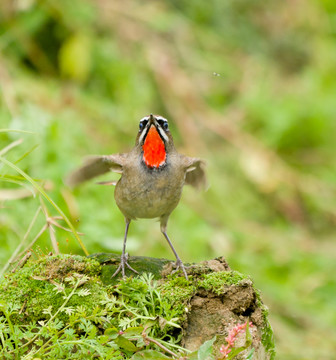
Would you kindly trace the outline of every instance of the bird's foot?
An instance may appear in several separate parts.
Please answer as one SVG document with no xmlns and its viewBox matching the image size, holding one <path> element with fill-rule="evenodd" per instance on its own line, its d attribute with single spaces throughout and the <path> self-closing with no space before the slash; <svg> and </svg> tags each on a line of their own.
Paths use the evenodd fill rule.
<svg viewBox="0 0 336 360">
<path fill-rule="evenodd" d="M 120 262 L 119 266 L 118 267 L 112 276 L 112 278 L 115 277 L 121 270 L 122 276 L 124 279 L 125 277 L 125 266 L 132 271 L 137 274 L 139 274 L 138 271 L 137 271 L 129 265 L 127 261 L 128 259 L 128 253 L 121 255 Z"/>
<path fill-rule="evenodd" d="M 186 280 L 188 280 L 188 276 L 184 265 L 180 258 L 177 258 L 175 265 L 176 269 L 171 272 L 173 274 L 180 270 L 181 269 L 183 273 Z"/>
</svg>

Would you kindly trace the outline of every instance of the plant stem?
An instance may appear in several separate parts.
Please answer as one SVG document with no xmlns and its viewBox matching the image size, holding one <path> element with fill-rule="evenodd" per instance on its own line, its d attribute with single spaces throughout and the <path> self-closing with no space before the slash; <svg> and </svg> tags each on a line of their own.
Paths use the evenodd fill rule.
<svg viewBox="0 0 336 360">
<path fill-rule="evenodd" d="M 163 350 L 164 351 L 175 357 L 177 357 L 177 353 L 176 355 L 173 351 L 170 350 L 162 344 L 156 340 L 152 338 L 148 337 L 145 333 L 145 335 L 143 335 L 145 341 L 147 341 L 153 343 Z"/>
</svg>

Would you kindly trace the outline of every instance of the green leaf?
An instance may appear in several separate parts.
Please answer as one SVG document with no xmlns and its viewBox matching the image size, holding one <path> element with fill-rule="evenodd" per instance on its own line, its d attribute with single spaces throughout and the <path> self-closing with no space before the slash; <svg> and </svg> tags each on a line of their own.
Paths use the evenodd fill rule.
<svg viewBox="0 0 336 360">
<path fill-rule="evenodd" d="M 198 351 L 194 351 L 196 352 L 191 353 L 188 357 L 187 359 L 190 360 L 198 360 Z"/>
<path fill-rule="evenodd" d="M 155 320 L 149 320 L 145 322 L 144 326 L 147 330 L 148 329 L 156 325 L 157 323 L 157 321 Z"/>
<path fill-rule="evenodd" d="M 215 343 L 216 337 L 215 337 L 210 340 L 207 341 L 202 344 L 198 351 L 198 355 L 197 359 L 200 360 L 211 360 L 214 358 L 212 357 L 213 345 L 214 341 Z"/>
<path fill-rule="evenodd" d="M 102 335 L 100 336 L 99 336 L 98 340 L 100 344 L 102 344 L 107 343 L 110 339 L 110 337 L 106 335 Z"/>
<path fill-rule="evenodd" d="M 110 336 L 108 337 L 111 339 L 115 339 L 119 336 L 119 332 L 117 328 L 113 327 L 106 329 L 104 333 L 104 335 Z"/>
<path fill-rule="evenodd" d="M 163 354 L 155 350 L 146 350 L 138 352 L 132 356 L 130 360 L 155 360 L 170 359 L 170 358 Z"/>
<path fill-rule="evenodd" d="M 134 352 L 138 351 L 139 349 L 129 340 L 123 336 L 119 336 L 114 340 L 115 342 L 119 347 L 120 348 L 127 351 Z"/>
<path fill-rule="evenodd" d="M 107 328 L 104 332 L 105 335 L 109 335 L 111 334 L 118 333 L 118 329 L 114 327 L 109 327 L 111 328 Z"/>
<path fill-rule="evenodd" d="M 247 356 L 246 359 L 247 360 L 252 360 L 253 359 L 253 355 L 255 350 L 253 347 Z"/>
<path fill-rule="evenodd" d="M 245 346 L 247 347 L 251 345 L 252 343 L 252 336 L 249 330 L 249 321 L 247 321 L 246 326 L 246 341 Z"/>
<path fill-rule="evenodd" d="M 129 327 L 131 328 L 127 328 L 124 332 L 125 335 L 128 336 L 140 335 L 143 332 L 144 328 L 142 327 Z"/>
<path fill-rule="evenodd" d="M 228 359 L 233 359 L 239 354 L 248 348 L 246 347 L 248 346 L 240 346 L 242 347 L 235 348 L 234 347 L 228 355 L 227 359 L 230 360 Z"/>
</svg>

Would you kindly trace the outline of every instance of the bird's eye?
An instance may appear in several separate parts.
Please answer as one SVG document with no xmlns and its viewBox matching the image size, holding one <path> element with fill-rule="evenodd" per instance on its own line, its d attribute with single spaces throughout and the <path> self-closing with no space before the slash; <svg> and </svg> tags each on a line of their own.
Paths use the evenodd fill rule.
<svg viewBox="0 0 336 360">
<path fill-rule="evenodd" d="M 144 120 L 140 122 L 139 125 L 139 130 L 142 131 L 146 125 L 147 124 L 147 120 Z"/>
<path fill-rule="evenodd" d="M 164 130 L 168 130 L 168 122 L 164 120 L 158 120 L 158 122 L 160 125 Z"/>
</svg>

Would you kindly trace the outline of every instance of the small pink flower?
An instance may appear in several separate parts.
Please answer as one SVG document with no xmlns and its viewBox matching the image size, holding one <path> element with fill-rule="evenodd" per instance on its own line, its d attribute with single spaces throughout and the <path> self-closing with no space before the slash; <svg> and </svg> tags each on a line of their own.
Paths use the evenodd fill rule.
<svg viewBox="0 0 336 360">
<path fill-rule="evenodd" d="M 226 343 L 227 341 L 227 345 L 223 344 L 220 348 L 220 352 L 222 355 L 222 359 L 226 359 L 234 346 L 234 343 L 239 334 L 245 330 L 247 325 L 247 322 L 243 324 L 238 324 L 233 328 L 230 331 L 228 335 L 225 339 Z M 253 327 L 252 322 L 250 322 L 248 327 Z"/>
</svg>

